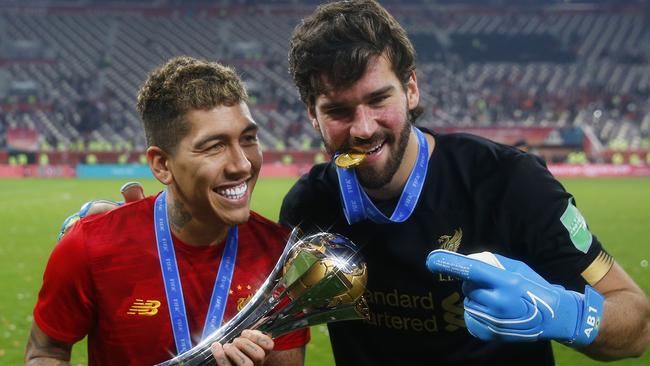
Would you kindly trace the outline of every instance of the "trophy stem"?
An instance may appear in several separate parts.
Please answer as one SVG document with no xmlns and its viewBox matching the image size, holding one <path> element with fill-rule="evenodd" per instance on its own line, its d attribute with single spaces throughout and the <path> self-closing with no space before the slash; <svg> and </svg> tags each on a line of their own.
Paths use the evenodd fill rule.
<svg viewBox="0 0 650 366">
<path fill-rule="evenodd" d="M 299 240 L 299 229 L 294 229 L 278 261 L 261 287 L 239 313 L 188 351 L 155 366 L 190 365 L 194 366 L 215 365 L 216 361 L 211 354 L 210 346 L 216 342 L 223 344 L 230 342 L 245 329 L 258 329 L 275 337 L 297 329 L 333 321 L 367 318 L 368 313 L 367 306 L 363 297 L 367 275 L 365 264 L 359 258 L 357 248 L 346 238 L 332 233 L 319 233 Z M 289 300 L 286 304 L 278 305 L 285 299 Z"/>
</svg>

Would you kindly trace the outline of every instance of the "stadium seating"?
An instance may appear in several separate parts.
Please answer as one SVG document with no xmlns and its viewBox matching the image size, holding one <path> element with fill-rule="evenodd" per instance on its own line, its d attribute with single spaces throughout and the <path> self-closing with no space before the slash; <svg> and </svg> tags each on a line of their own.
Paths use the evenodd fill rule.
<svg viewBox="0 0 650 366">
<path fill-rule="evenodd" d="M 261 140 L 266 148 L 310 149 L 320 137 L 308 126 L 306 116 L 287 71 L 287 46 L 292 29 L 319 1 L 307 1 L 298 6 L 291 2 L 236 1 L 219 3 L 196 1 L 87 1 L 81 2 L 49 1 L 29 6 L 16 2 L 0 2 L 0 28 L 5 51 L 0 61 L 1 132 L 11 125 L 38 129 L 44 142 L 52 146 L 74 146 L 81 140 L 86 146 L 95 141 L 113 147 L 129 143 L 137 151 L 145 146 L 134 103 L 137 89 L 149 70 L 175 55 L 187 55 L 219 60 L 234 65 L 249 86 L 253 116 L 262 126 Z M 587 6 L 557 2 L 529 1 L 496 9 L 478 1 L 455 2 L 387 1 L 387 5 L 405 26 L 419 51 L 419 78 L 425 114 L 421 124 L 432 127 L 465 125 L 588 126 L 604 147 L 643 148 L 650 140 L 650 32 L 647 8 L 635 3 L 626 6 L 605 1 Z"/>
</svg>

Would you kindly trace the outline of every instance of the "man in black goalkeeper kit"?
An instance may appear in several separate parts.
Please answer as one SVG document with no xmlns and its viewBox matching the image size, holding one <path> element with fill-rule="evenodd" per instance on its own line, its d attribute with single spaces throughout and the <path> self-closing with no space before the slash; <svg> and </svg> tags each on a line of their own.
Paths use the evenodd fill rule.
<svg viewBox="0 0 650 366">
<path fill-rule="evenodd" d="M 321 6 L 294 30 L 289 53 L 290 70 L 312 122 L 335 161 L 317 165 L 297 182 L 284 200 L 279 221 L 289 227 L 299 226 L 308 232 L 323 229 L 346 235 L 361 247 L 369 269 L 367 296 L 372 317 L 367 321 L 333 323 L 328 326 L 337 365 L 424 364 L 447 365 L 553 365 L 550 340 L 563 342 L 595 359 L 608 360 L 641 355 L 650 341 L 649 302 L 644 293 L 604 249 L 598 240 L 589 230 L 574 201 L 539 159 L 520 150 L 466 134 L 441 134 L 413 125 L 420 112 L 414 50 L 401 25 L 374 1 L 342 1 Z"/>
</svg>

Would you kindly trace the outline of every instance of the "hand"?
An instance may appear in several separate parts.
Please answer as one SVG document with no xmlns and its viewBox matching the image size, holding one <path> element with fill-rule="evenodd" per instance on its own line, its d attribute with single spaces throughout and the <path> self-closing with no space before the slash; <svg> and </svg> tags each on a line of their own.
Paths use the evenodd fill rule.
<svg viewBox="0 0 650 366">
<path fill-rule="evenodd" d="M 474 254 L 468 256 L 443 250 L 434 250 L 429 255 L 426 263 L 429 270 L 461 278 L 463 282 L 462 289 L 465 296 L 464 304 L 465 310 L 464 317 L 467 328 L 472 335 L 483 340 L 518 341 L 555 340 L 579 347 L 588 345 L 596 338 L 601 319 L 604 299 L 599 293 L 589 286 L 585 286 L 585 294 L 566 290 L 561 286 L 550 284 L 523 262 L 486 252 Z"/>
<path fill-rule="evenodd" d="M 124 200 L 123 202 L 115 202 L 107 200 L 95 200 L 89 201 L 83 204 L 78 212 L 74 213 L 64 220 L 60 231 L 57 240 L 60 240 L 73 225 L 75 222 L 84 217 L 109 211 L 123 204 L 139 200 L 145 198 L 142 186 L 137 182 L 128 182 L 122 186 L 120 190 Z"/>
<path fill-rule="evenodd" d="M 241 335 L 232 342 L 222 346 L 220 343 L 212 343 L 211 350 L 218 366 L 229 365 L 247 366 L 254 365 L 262 365 L 269 353 L 273 350 L 274 344 L 273 340 L 268 336 L 257 330 L 244 330 Z"/>
</svg>

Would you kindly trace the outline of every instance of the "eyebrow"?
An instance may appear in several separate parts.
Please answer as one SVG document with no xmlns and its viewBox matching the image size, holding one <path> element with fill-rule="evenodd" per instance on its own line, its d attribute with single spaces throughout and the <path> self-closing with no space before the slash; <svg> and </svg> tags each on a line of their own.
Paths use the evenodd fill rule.
<svg viewBox="0 0 650 366">
<path fill-rule="evenodd" d="M 259 130 L 259 126 L 255 123 L 249 123 L 249 124 L 242 132 L 242 134 L 245 134 L 251 132 L 256 132 Z"/>
<path fill-rule="evenodd" d="M 374 91 L 363 97 L 364 101 L 370 100 L 385 94 L 394 90 L 396 88 L 392 85 L 388 85 Z M 344 107 L 347 103 L 336 101 L 330 101 L 332 102 L 327 102 L 320 106 L 320 110 L 330 110 L 342 107 Z"/>
<path fill-rule="evenodd" d="M 206 143 L 213 141 L 226 140 L 229 136 L 226 134 L 220 133 L 218 134 L 208 135 L 193 145 L 197 148 L 203 147 Z M 248 133 L 255 132 L 259 131 L 259 126 L 252 122 L 247 125 L 247 127 L 242 130 L 241 135 Z"/>
<path fill-rule="evenodd" d="M 388 85 L 388 86 L 383 87 L 371 93 L 363 99 L 372 99 L 385 94 L 394 90 L 396 88 L 392 85 Z"/>
</svg>

